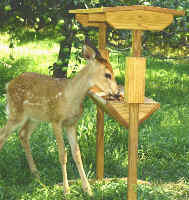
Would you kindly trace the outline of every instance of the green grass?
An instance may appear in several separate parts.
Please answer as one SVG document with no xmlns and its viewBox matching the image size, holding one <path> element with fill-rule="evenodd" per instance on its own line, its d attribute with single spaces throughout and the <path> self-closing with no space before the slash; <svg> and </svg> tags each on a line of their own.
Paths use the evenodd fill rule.
<svg viewBox="0 0 189 200">
<path fill-rule="evenodd" d="M 139 143 L 138 150 L 139 154 L 138 165 L 138 178 L 151 184 L 142 184 L 138 185 L 138 199 L 147 200 L 189 200 L 189 75 L 188 64 L 181 64 L 174 62 L 156 60 L 149 58 L 147 63 L 146 84 L 146 96 L 150 97 L 161 103 L 161 108 L 140 126 L 139 133 Z M 92 199 L 82 192 L 80 180 L 71 186 L 71 194 L 65 198 L 63 195 L 63 187 L 57 184 L 62 182 L 61 172 L 56 145 L 51 126 L 44 122 L 36 129 L 31 138 L 31 143 L 33 155 L 41 175 L 40 182 L 35 180 L 30 173 L 23 149 L 15 131 L 5 144 L 0 154 L 0 200 L 57 200 L 62 199 L 73 200 L 84 199 L 107 200 L 118 200 L 126 199 L 127 189 L 127 184 L 123 181 L 113 181 L 109 183 L 98 182 L 92 185 L 94 195 Z M 58 45 L 49 40 L 30 43 L 19 47 L 24 53 L 20 54 L 14 49 L 10 58 L 10 51 L 3 51 L 0 58 L 0 127 L 6 123 L 4 88 L 5 84 L 11 79 L 24 71 L 35 71 L 48 74 L 47 67 L 55 62 L 58 54 Z M 112 178 L 127 177 L 128 169 L 128 131 L 107 115 L 105 115 L 105 177 Z M 96 107 L 90 99 L 86 98 L 84 104 L 85 108 L 83 116 L 78 125 L 78 136 L 84 167 L 88 178 L 94 179 L 96 174 L 95 170 L 96 148 Z M 117 57 L 112 54 L 111 60 L 116 71 L 117 79 L 119 83 L 124 83 L 124 67 L 125 57 L 121 55 L 118 63 Z M 68 160 L 67 169 L 69 179 L 79 179 L 79 175 L 74 162 L 71 156 L 70 148 L 65 136 L 65 141 L 68 151 Z M 7 46 L 7 37 L 2 37 L 0 45 Z M 25 49 L 29 49 L 28 53 Z M 42 56 L 39 52 L 43 52 Z"/>
</svg>

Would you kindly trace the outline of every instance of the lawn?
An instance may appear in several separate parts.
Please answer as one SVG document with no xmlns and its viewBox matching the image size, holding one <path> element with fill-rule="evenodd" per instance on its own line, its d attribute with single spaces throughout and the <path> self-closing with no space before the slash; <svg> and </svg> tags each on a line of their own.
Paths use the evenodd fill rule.
<svg viewBox="0 0 189 200">
<path fill-rule="evenodd" d="M 189 68 L 189 64 L 185 63 L 168 60 L 159 60 L 148 57 L 146 79 L 146 95 L 161 103 L 161 108 L 156 112 L 140 126 L 139 133 L 139 141 L 138 178 L 149 183 L 147 184 L 139 184 L 137 189 L 138 193 L 138 199 L 143 200 L 189 200 Z M 71 194 L 65 198 L 63 194 L 62 179 L 61 172 L 55 140 L 51 126 L 46 123 L 42 123 L 34 132 L 31 139 L 32 152 L 41 176 L 41 181 L 35 180 L 30 173 L 27 162 L 16 131 L 12 135 L 5 144 L 0 154 L 0 200 L 57 200 L 61 199 L 74 200 L 92 199 L 99 200 L 121 200 L 126 199 L 127 189 L 126 181 L 116 180 L 108 183 L 100 182 L 93 183 L 92 187 L 94 194 L 93 198 L 88 197 L 82 190 L 80 180 L 71 185 Z M 24 71 L 33 71 L 48 74 L 48 67 L 56 61 L 58 53 L 58 45 L 52 41 L 48 40 L 44 41 L 35 41 L 15 48 L 11 50 L 8 47 L 7 36 L 2 36 L 0 40 L 0 47 L 1 51 L 0 60 L 0 128 L 6 123 L 6 114 L 5 110 L 6 100 L 4 96 L 4 88 L 6 83 L 13 78 Z M 127 177 L 128 169 L 128 131 L 107 115 L 105 115 L 105 177 L 110 178 L 114 178 Z M 83 116 L 78 125 L 78 137 L 85 171 L 89 179 L 94 179 L 96 175 L 95 167 L 96 153 L 96 107 L 88 96 L 84 103 L 84 111 Z M 111 53 L 111 62 L 114 68 L 118 82 L 124 84 L 124 65 L 125 59 L 124 55 L 119 54 L 119 62 L 117 54 Z M 65 136 L 65 141 L 68 151 L 68 159 L 67 170 L 69 179 L 79 179 L 79 175 L 74 162 L 71 156 L 70 148 Z M 73 52 L 71 63 L 76 63 L 75 57 Z"/>
</svg>

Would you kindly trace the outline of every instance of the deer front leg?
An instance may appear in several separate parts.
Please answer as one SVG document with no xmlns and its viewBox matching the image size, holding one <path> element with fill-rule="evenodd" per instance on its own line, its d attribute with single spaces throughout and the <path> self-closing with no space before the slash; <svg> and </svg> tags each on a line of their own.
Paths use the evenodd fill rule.
<svg viewBox="0 0 189 200">
<path fill-rule="evenodd" d="M 8 119 L 8 121 L 4 128 L 0 129 L 0 151 L 1 149 L 3 146 L 3 145 L 9 136 L 12 132 L 13 131 L 20 126 L 22 126 L 24 123 L 24 116 L 23 118 L 22 114 L 18 115 L 12 116 Z"/>
<path fill-rule="evenodd" d="M 62 134 L 62 132 L 61 123 L 53 122 L 52 124 L 54 131 L 54 133 L 55 135 L 58 148 L 59 155 L 59 159 L 62 169 L 63 183 L 64 189 L 64 193 L 67 194 L 70 192 L 67 176 L 66 164 L 67 162 L 67 153 L 65 148 L 63 139 Z"/>
<path fill-rule="evenodd" d="M 24 148 L 26 157 L 30 168 L 31 173 L 37 178 L 39 179 L 40 177 L 39 173 L 37 169 L 34 161 L 32 155 L 30 146 L 29 141 L 29 139 L 32 133 L 36 127 L 37 125 L 37 123 L 30 120 L 28 120 L 28 122 L 27 120 L 21 129 L 19 133 L 19 137 L 21 141 L 22 147 Z"/>
<path fill-rule="evenodd" d="M 89 183 L 85 174 L 82 162 L 79 146 L 77 141 L 76 128 L 72 126 L 73 127 L 68 127 L 66 128 L 67 134 L 68 139 L 71 146 L 72 154 L 74 160 L 76 164 L 81 178 L 83 190 L 89 194 L 91 197 L 92 195 L 92 191 Z"/>
</svg>

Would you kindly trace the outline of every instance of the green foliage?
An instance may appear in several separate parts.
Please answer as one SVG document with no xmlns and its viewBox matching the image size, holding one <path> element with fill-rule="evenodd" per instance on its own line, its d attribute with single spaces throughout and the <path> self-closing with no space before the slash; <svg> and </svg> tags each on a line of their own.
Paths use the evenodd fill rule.
<svg viewBox="0 0 189 200">
<path fill-rule="evenodd" d="M 27 68 L 26 68 L 29 61 L 30 60 L 26 59 L 22 58 L 24 59 L 13 60 L 15 59 L 2 59 L 0 63 L 0 74 L 1 80 L 0 91 L 0 95 L 4 94 L 5 92 L 5 87 L 6 83 L 7 83 L 13 78 L 17 76 L 21 73 L 27 70 Z M 25 64 L 27 65 L 23 65 L 23 63 Z M 22 66 L 24 67 L 21 67 Z"/>
<path fill-rule="evenodd" d="M 145 32 L 144 37 L 145 44 L 144 48 L 148 54 L 154 53 L 157 54 L 156 50 L 161 50 L 161 55 L 167 55 L 171 53 L 175 53 L 186 56 L 188 55 L 187 46 L 188 48 L 189 14 L 189 3 L 185 0 L 180 1 L 176 0 L 156 0 L 158 1 L 150 0 L 132 0 L 102 1 L 96 0 L 90 1 L 76 0 L 68 1 L 64 0 L 50 1 L 52 0 L 34 1 L 30 2 L 26 0 L 13 1 L 5 0 L 0 4 L 0 25 L 1 31 L 12 33 L 12 40 L 28 41 L 34 39 L 40 35 L 40 40 L 47 37 L 58 38 L 60 43 L 64 40 L 66 42 L 70 37 L 69 43 L 73 43 L 75 47 L 78 47 L 81 39 L 77 36 L 81 34 L 94 36 L 96 33 L 96 29 L 83 28 L 73 20 L 73 15 L 67 13 L 69 9 L 88 8 L 107 6 L 141 5 L 156 6 L 164 8 L 181 9 L 186 11 L 186 15 L 181 17 L 176 17 L 172 25 L 169 26 L 165 31 L 159 32 Z M 107 37 L 109 45 L 123 48 L 129 47 L 131 42 L 130 33 L 124 30 L 114 30 L 109 28 Z M 93 33 L 89 34 L 89 29 Z M 69 55 L 65 56 L 69 58 Z"/>
<path fill-rule="evenodd" d="M 146 96 L 150 97 L 161 103 L 161 108 L 140 126 L 139 133 L 139 142 L 138 177 L 142 180 L 149 181 L 150 184 L 139 184 L 137 188 L 138 194 L 138 199 L 147 200 L 188 200 L 189 194 L 189 172 L 188 168 L 189 158 L 189 99 L 189 77 L 188 64 L 184 64 L 148 58 L 146 80 Z M 77 199 L 87 200 L 92 199 L 83 193 L 80 181 L 74 183 L 71 187 L 71 194 L 66 197 L 63 194 L 63 187 L 57 183 L 62 183 L 62 177 L 55 140 L 51 126 L 46 123 L 42 123 L 35 131 L 31 137 L 31 144 L 33 156 L 41 175 L 41 181 L 35 180 L 30 173 L 28 165 L 16 131 L 8 139 L 0 153 L 0 200 L 42 200 Z M 105 177 L 112 178 L 126 177 L 128 170 L 128 131 L 107 115 L 105 115 Z M 41 71 L 37 66 L 41 65 L 47 58 L 43 59 L 46 53 L 52 62 L 56 59 L 54 53 L 54 47 L 49 40 L 45 42 L 32 43 L 27 47 L 33 50 L 30 57 L 20 56 L 13 54 L 14 59 L 4 56 L 0 64 L 0 86 L 4 85 L 11 79 L 24 71 Z M 90 99 L 86 98 L 84 104 L 85 109 L 82 118 L 79 122 L 77 131 L 84 167 L 88 178 L 94 179 L 96 175 L 95 169 L 96 149 L 96 107 Z M 109 183 L 99 182 L 92 184 L 94 195 L 93 199 L 113 200 L 126 199 L 127 190 L 127 186 L 125 182 L 115 180 Z M 120 83 L 124 84 L 124 70 L 125 56 L 120 54 L 118 60 L 114 53 L 109 57 L 115 70 L 120 69 L 120 73 L 116 72 Z M 69 179 L 78 179 L 79 175 L 74 162 L 71 156 L 71 149 L 65 136 L 65 141 L 68 152 L 68 157 L 67 170 Z M 0 105 L 0 126 L 2 127 L 6 122 L 6 115 L 5 111 L 6 101 L 3 95 L 5 90 L 1 90 Z M 41 61 L 41 54 L 35 54 L 35 48 L 42 51 L 45 49 L 50 53 L 45 52 Z M 75 54 L 73 53 L 71 62 L 75 62 Z"/>
<path fill-rule="evenodd" d="M 80 50 L 83 39 L 86 36 L 93 39 L 97 45 L 97 40 L 96 40 L 98 32 L 95 28 L 85 28 L 80 25 L 74 19 L 74 15 L 67 13 L 71 9 L 100 7 L 105 6 L 121 6 L 140 5 L 159 6 L 164 8 L 181 9 L 186 11 L 186 16 L 179 17 L 175 18 L 174 23 L 162 32 L 145 32 L 143 37 L 144 43 L 143 47 L 144 49 L 145 55 L 168 56 L 176 54 L 180 56 L 188 56 L 188 43 L 189 37 L 188 33 L 189 29 L 189 6 L 188 1 L 182 0 L 183 1 L 173 0 L 174 1 L 166 0 L 160 0 L 156 1 L 148 0 L 127 0 L 107 1 L 91 0 L 93 1 L 73 0 L 69 1 L 63 0 L 59 0 L 53 1 L 49 0 L 37 1 L 20 0 L 16 1 L 4 0 L 0 5 L 0 28 L 1 32 L 6 32 L 11 35 L 9 48 L 13 49 L 16 45 L 35 40 L 41 40 L 49 38 L 57 41 L 60 45 L 59 52 L 55 65 L 59 70 L 57 71 L 64 71 L 63 75 L 67 77 L 66 72 L 68 68 L 70 55 L 72 47 Z M 108 46 L 114 49 L 125 49 L 129 52 L 131 44 L 131 35 L 129 31 L 125 30 L 115 30 L 111 28 L 108 28 L 107 35 Z M 79 50 L 75 53 L 79 56 Z"/>
</svg>

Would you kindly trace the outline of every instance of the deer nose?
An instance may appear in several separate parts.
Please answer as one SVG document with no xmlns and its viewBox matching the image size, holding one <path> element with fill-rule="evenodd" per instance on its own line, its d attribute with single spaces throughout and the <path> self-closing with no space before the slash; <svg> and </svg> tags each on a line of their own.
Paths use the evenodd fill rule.
<svg viewBox="0 0 189 200">
<path fill-rule="evenodd" d="M 112 96 L 117 100 L 121 100 L 124 95 L 123 92 L 123 87 L 119 86 L 118 85 L 117 92 Z"/>
<path fill-rule="evenodd" d="M 110 94 L 113 96 L 119 93 L 120 93 L 120 89 L 117 84 L 113 84 L 111 88 L 111 90 Z"/>
<path fill-rule="evenodd" d="M 120 88 L 121 87 L 117 86 L 114 93 L 115 97 L 116 95 L 120 95 L 120 94 L 121 90 L 120 92 Z"/>
<path fill-rule="evenodd" d="M 120 91 L 119 89 L 118 91 L 115 95 L 114 93 L 114 98 L 116 99 L 120 99 L 121 96 Z"/>
</svg>

